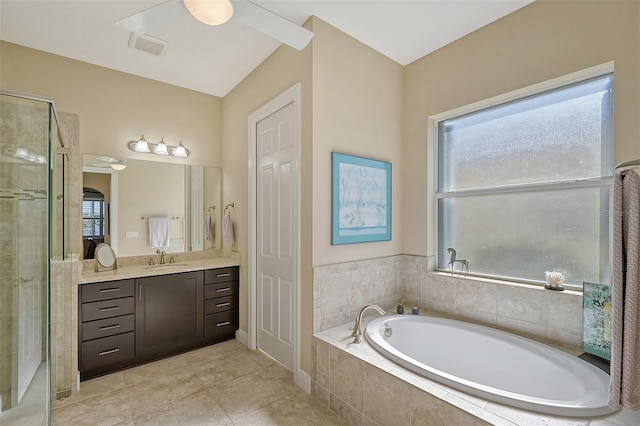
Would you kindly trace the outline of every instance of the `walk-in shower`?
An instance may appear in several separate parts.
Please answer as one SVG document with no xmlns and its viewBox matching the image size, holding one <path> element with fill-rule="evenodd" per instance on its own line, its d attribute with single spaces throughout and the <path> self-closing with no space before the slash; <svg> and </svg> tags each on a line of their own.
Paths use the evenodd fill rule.
<svg viewBox="0 0 640 426">
<path fill-rule="evenodd" d="M 0 408 L 0 424 L 48 424 L 50 416 L 51 384 L 50 328 L 51 272 L 51 263 L 64 259 L 69 250 L 69 153 L 65 146 L 52 100 L 8 92 L 0 90 Z M 57 268 L 58 279 L 70 280 L 71 268 Z"/>
</svg>

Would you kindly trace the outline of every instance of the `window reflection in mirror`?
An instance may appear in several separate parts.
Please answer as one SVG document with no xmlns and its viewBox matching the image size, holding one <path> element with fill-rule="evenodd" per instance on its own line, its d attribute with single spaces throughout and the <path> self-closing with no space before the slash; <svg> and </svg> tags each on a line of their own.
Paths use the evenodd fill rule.
<svg viewBox="0 0 640 426">
<path fill-rule="evenodd" d="M 95 189 L 104 195 L 103 220 L 103 241 L 111 245 L 117 256 L 131 256 L 153 254 L 156 250 L 149 245 L 149 217 L 169 217 L 169 247 L 164 248 L 167 253 L 207 250 L 221 247 L 220 168 L 178 164 L 173 161 L 163 162 L 85 154 L 83 158 L 83 186 Z M 91 226 L 96 224 L 89 220 L 89 214 L 85 215 L 84 207 L 89 207 L 83 200 L 83 239 L 97 238 L 89 235 Z M 112 162 L 125 162 L 126 169 L 116 171 L 111 166 Z M 87 246 L 83 252 L 87 259 Z M 213 227 L 208 228 L 208 220 Z"/>
<path fill-rule="evenodd" d="M 85 187 L 83 189 L 82 214 L 82 225 L 83 247 L 84 259 L 90 259 L 94 258 L 96 248 L 97 244 L 104 243 L 106 219 L 105 198 L 103 193 L 93 188 Z"/>
</svg>

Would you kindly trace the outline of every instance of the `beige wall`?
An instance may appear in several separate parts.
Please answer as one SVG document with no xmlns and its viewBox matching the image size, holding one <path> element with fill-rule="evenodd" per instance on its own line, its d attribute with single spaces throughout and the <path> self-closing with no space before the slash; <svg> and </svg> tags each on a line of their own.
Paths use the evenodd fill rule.
<svg viewBox="0 0 640 426">
<path fill-rule="evenodd" d="M 404 192 L 402 250 L 405 254 L 434 255 L 432 248 L 427 246 L 427 237 L 432 231 L 432 206 L 427 206 L 427 118 L 432 115 L 610 61 L 615 61 L 615 162 L 640 158 L 640 3 L 636 1 L 538 1 L 453 43 L 405 67 L 404 104 L 404 170 L 402 186 Z"/>
<path fill-rule="evenodd" d="M 248 115 L 299 81 L 302 85 L 301 216 L 301 368 L 310 373 L 313 312 L 313 275 L 312 266 L 373 257 L 381 257 L 400 253 L 400 209 L 402 198 L 400 189 L 402 106 L 402 67 L 389 59 L 316 18 L 312 18 L 306 25 L 314 31 L 313 44 L 301 52 L 282 47 L 225 97 L 223 106 L 224 204 L 235 201 L 236 247 L 245 263 L 248 256 L 248 218 L 246 206 L 248 201 L 248 170 L 247 119 Z M 333 150 L 393 162 L 393 221 L 394 239 L 389 242 L 359 244 L 356 251 L 353 246 L 331 246 L 331 154 Z M 241 274 L 241 306 L 246 308 L 248 301 L 247 267 L 244 263 Z M 246 331 L 248 327 L 247 308 L 241 310 L 240 328 Z"/>
<path fill-rule="evenodd" d="M 232 211 L 232 218 L 234 222 L 235 239 L 234 250 L 241 252 L 242 264 L 240 270 L 240 328 L 246 332 L 248 328 L 248 236 L 248 174 L 248 116 L 272 99 L 300 81 L 302 91 L 302 138 L 300 171 L 301 175 L 301 263 L 300 267 L 301 281 L 302 318 L 300 326 L 301 330 L 301 367 L 310 373 L 311 357 L 311 316 L 312 294 L 311 245 L 312 215 L 310 194 L 312 166 L 311 136 L 312 122 L 311 110 L 312 98 L 311 77 L 312 73 L 311 44 L 302 51 L 297 51 L 285 46 L 279 48 L 224 98 L 223 105 L 223 165 L 223 206 L 234 201 L 235 207 Z"/>
<path fill-rule="evenodd" d="M 162 136 L 169 145 L 177 145 L 181 139 L 192 154 L 187 160 L 173 160 L 185 164 L 200 164 L 220 167 L 222 163 L 222 99 L 212 96 L 51 54 L 5 42 L 0 42 L 0 87 L 5 90 L 34 94 L 53 98 L 58 111 L 74 113 L 80 115 L 80 153 L 104 154 L 125 157 L 133 156 L 126 146 L 127 141 L 138 139 L 143 132 L 149 142 L 158 142 Z M 139 154 L 135 157 L 158 161 L 159 156 Z"/>
<path fill-rule="evenodd" d="M 402 156 L 402 101 L 403 67 L 322 21 L 314 19 L 313 62 L 313 204 L 313 266 L 401 254 L 401 216 L 403 208 L 403 196 L 401 188 Z M 392 166 L 392 241 L 349 245 L 331 246 L 332 206 L 331 181 L 331 155 L 333 151 L 391 162 Z"/>
</svg>

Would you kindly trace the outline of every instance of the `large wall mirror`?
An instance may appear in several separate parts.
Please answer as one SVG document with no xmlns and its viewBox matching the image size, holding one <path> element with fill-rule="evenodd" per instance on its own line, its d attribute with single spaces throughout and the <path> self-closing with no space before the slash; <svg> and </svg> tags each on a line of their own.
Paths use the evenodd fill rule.
<svg viewBox="0 0 640 426">
<path fill-rule="evenodd" d="M 112 157 L 103 155 L 83 154 L 83 190 L 82 213 L 83 258 L 93 258 L 95 249 L 100 242 L 110 244 L 118 256 L 154 255 L 156 248 L 150 239 L 150 218 L 166 218 L 168 222 L 168 241 L 163 249 L 168 253 L 221 249 L 221 173 L 220 168 Z M 152 234 L 157 230 L 151 229 Z"/>
</svg>

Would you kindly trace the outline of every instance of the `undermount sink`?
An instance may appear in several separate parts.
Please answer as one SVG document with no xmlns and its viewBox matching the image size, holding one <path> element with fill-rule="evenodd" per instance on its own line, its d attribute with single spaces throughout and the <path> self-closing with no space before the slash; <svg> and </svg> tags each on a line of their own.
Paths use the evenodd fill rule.
<svg viewBox="0 0 640 426">
<path fill-rule="evenodd" d="M 166 264 L 154 265 L 146 267 L 145 269 L 154 269 L 171 268 L 184 266 L 188 266 L 188 264 L 186 263 L 168 263 Z"/>
</svg>

